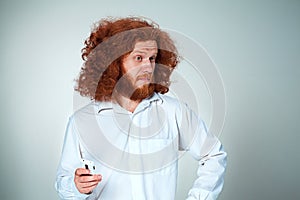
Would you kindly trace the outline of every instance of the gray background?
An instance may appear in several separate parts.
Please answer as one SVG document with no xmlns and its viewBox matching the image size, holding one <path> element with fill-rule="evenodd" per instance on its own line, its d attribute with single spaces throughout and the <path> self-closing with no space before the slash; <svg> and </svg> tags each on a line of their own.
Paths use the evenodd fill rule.
<svg viewBox="0 0 300 200">
<path fill-rule="evenodd" d="M 229 155 L 224 189 L 219 199 L 225 200 L 240 199 L 299 199 L 300 157 L 298 152 L 300 108 L 299 104 L 300 48 L 300 2 L 295 0 L 281 1 L 215 1 L 124 1 L 46 1 L 29 1 L 2 0 L 0 4 L 1 45 L 0 52 L 0 78 L 1 100 L 0 109 L 1 141 L 0 145 L 1 163 L 0 173 L 1 177 L 0 199 L 58 199 L 54 187 L 55 173 L 61 150 L 66 123 L 73 110 L 73 81 L 81 67 L 80 51 L 93 23 L 106 16 L 144 15 L 159 23 L 161 27 L 176 30 L 189 36 L 202 45 L 208 52 L 218 67 L 226 88 L 227 102 L 227 115 L 224 128 L 220 137 Z M 184 199 L 192 182 L 197 165 L 188 155 L 180 160 L 180 169 L 177 199 Z"/>
</svg>

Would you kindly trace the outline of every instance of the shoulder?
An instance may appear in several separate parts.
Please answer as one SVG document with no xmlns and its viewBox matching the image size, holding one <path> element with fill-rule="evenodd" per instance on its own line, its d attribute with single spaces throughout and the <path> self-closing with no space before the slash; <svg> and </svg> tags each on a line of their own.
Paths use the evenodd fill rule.
<svg viewBox="0 0 300 200">
<path fill-rule="evenodd" d="M 100 102 L 92 101 L 80 107 L 76 110 L 73 113 L 70 118 L 80 118 L 84 116 L 85 117 L 93 115 L 93 116 L 97 114 L 100 108 L 106 105 L 106 103 L 104 102 Z"/>
<path fill-rule="evenodd" d="M 182 103 L 181 101 L 176 98 L 171 96 L 167 94 L 162 94 L 158 93 L 157 95 L 160 99 L 162 103 L 162 104 L 173 105 L 178 105 Z"/>
<path fill-rule="evenodd" d="M 161 106 L 167 111 L 172 113 L 173 110 L 176 114 L 181 113 L 185 110 L 190 110 L 190 109 L 186 103 L 181 101 L 181 100 L 177 98 L 170 95 L 162 94 L 158 94 L 158 95 L 161 100 Z"/>
<path fill-rule="evenodd" d="M 172 114 L 174 114 L 182 116 L 188 116 L 192 115 L 195 116 L 200 117 L 197 111 L 199 111 L 193 107 L 192 107 L 187 103 L 175 97 L 168 95 L 162 94 L 158 94 L 160 98 L 162 103 L 161 104 L 163 108 Z M 175 112 L 172 112 L 173 111 Z"/>
<path fill-rule="evenodd" d="M 157 94 L 161 100 L 162 102 L 162 104 L 169 106 L 181 107 L 184 106 L 184 107 L 188 105 L 187 104 L 179 99 L 170 95 L 166 94 Z"/>
</svg>

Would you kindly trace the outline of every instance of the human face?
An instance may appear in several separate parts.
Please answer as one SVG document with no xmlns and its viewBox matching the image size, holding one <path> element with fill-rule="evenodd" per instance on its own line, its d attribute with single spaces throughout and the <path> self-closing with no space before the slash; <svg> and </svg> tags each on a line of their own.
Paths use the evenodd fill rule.
<svg viewBox="0 0 300 200">
<path fill-rule="evenodd" d="M 124 58 L 123 63 L 123 70 L 126 75 L 130 80 L 133 86 L 138 88 L 143 86 L 143 85 L 151 83 L 153 80 L 153 74 L 155 67 L 155 61 L 157 54 L 158 50 L 156 41 L 152 40 L 147 40 L 149 41 L 141 41 L 136 43 L 132 52 Z"/>
</svg>

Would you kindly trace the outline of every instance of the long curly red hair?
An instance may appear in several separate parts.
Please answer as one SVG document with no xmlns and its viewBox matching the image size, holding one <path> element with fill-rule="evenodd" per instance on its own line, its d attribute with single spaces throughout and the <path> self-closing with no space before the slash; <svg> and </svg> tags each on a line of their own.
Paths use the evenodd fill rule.
<svg viewBox="0 0 300 200">
<path fill-rule="evenodd" d="M 85 41 L 85 46 L 82 50 L 82 57 L 85 62 L 82 67 L 75 88 L 82 96 L 86 96 L 97 101 L 110 101 L 112 97 L 112 94 L 117 82 L 122 77 L 122 72 L 121 68 L 124 57 L 132 51 L 136 42 L 141 41 L 153 40 L 157 42 L 158 52 L 156 59 L 156 64 L 154 72 L 154 91 L 162 94 L 168 92 L 170 83 L 169 79 L 172 72 L 178 63 L 178 53 L 173 41 L 167 33 L 161 30 L 157 24 L 145 19 L 137 17 L 129 17 L 125 18 L 111 18 L 103 19 L 96 24 L 90 35 Z"/>
</svg>

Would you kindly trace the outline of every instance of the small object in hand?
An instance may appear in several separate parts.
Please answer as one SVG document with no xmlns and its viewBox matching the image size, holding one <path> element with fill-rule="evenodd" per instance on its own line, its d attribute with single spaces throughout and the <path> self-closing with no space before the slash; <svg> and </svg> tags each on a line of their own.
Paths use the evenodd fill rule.
<svg viewBox="0 0 300 200">
<path fill-rule="evenodd" d="M 95 169 L 96 169 L 93 161 L 85 159 L 83 159 L 81 160 L 85 169 L 89 169 L 90 170 L 90 174 L 95 174 Z"/>
</svg>

